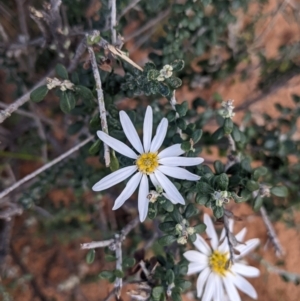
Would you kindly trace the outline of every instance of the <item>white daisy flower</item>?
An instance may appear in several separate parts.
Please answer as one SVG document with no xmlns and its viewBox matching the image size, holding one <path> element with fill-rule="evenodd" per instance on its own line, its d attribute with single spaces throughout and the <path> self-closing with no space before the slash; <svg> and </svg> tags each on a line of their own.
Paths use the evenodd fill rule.
<svg viewBox="0 0 300 301">
<path fill-rule="evenodd" d="M 206 232 L 210 240 L 211 248 L 201 236 L 197 234 L 197 238 L 194 244 L 199 251 L 190 250 L 184 253 L 185 258 L 190 262 L 188 268 L 188 275 L 200 272 L 197 281 L 197 297 L 201 297 L 201 301 L 224 301 L 226 293 L 230 301 L 241 301 L 237 288 L 254 299 L 257 299 L 257 294 L 254 288 L 243 276 L 250 277 L 256 277 L 261 273 L 258 269 L 238 261 L 256 247 L 259 243 L 259 239 L 255 238 L 242 243 L 235 247 L 240 255 L 235 255 L 234 262 L 228 266 L 229 254 L 229 248 L 224 228 L 219 241 L 213 224 L 209 216 L 206 213 L 203 220 L 207 227 Z M 235 236 L 238 242 L 244 239 L 246 232 L 246 227 Z M 233 221 L 230 219 L 230 232 L 233 228 Z"/>
<path fill-rule="evenodd" d="M 164 117 L 157 127 L 156 134 L 151 141 L 152 134 L 153 118 L 152 108 L 148 106 L 146 112 L 143 127 L 143 144 L 142 144 L 133 124 L 128 116 L 124 111 L 120 111 L 120 120 L 126 137 L 138 153 L 135 152 L 125 144 L 101 131 L 96 132 L 99 138 L 113 149 L 121 154 L 134 160 L 133 165 L 121 169 L 103 178 L 91 188 L 95 191 L 101 191 L 117 184 L 131 176 L 133 176 L 128 182 L 125 188 L 116 200 L 114 205 L 113 210 L 120 208 L 124 203 L 134 192 L 140 183 L 138 198 L 138 205 L 139 215 L 141 222 L 145 220 L 147 216 L 149 201 L 149 187 L 148 176 L 156 188 L 163 188 L 165 197 L 175 204 L 185 204 L 184 199 L 175 186 L 166 176 L 184 180 L 197 181 L 201 177 L 177 166 L 192 166 L 200 164 L 204 161 L 202 158 L 178 157 L 184 153 L 179 143 L 166 148 L 160 152 L 158 152 L 165 138 L 168 126 L 168 120 Z"/>
</svg>

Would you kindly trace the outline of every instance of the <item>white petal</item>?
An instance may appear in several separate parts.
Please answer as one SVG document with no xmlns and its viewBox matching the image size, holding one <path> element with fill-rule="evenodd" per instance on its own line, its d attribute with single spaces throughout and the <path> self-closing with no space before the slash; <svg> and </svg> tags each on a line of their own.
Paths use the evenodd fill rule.
<svg viewBox="0 0 300 301">
<path fill-rule="evenodd" d="M 218 245 L 218 239 L 217 234 L 215 230 L 215 228 L 209 215 L 205 214 L 204 215 L 204 222 L 206 225 L 207 226 L 206 231 L 207 234 L 210 239 L 210 241 L 211 245 L 214 250 L 217 249 Z"/>
<path fill-rule="evenodd" d="M 216 275 L 214 279 L 215 283 L 215 287 L 213 300 L 216 301 L 223 301 L 224 299 L 224 292 L 221 278 L 217 275 Z"/>
<path fill-rule="evenodd" d="M 257 295 L 256 291 L 252 285 L 244 278 L 242 276 L 236 275 L 237 276 L 232 276 L 232 280 L 235 286 L 240 290 L 249 296 L 254 299 L 257 299 Z"/>
<path fill-rule="evenodd" d="M 245 244 L 241 244 L 236 247 L 235 249 L 237 249 L 240 253 L 239 255 L 234 258 L 238 259 L 243 257 L 250 252 L 259 245 L 260 241 L 258 238 L 253 238 L 255 239 L 251 239 L 245 242 Z"/>
<path fill-rule="evenodd" d="M 247 230 L 248 229 L 244 228 L 235 236 L 238 242 L 243 242 L 244 239 L 247 232 Z"/>
<path fill-rule="evenodd" d="M 204 159 L 199 157 L 195 158 L 189 157 L 168 157 L 160 159 L 159 158 L 158 162 L 163 165 L 172 166 L 192 166 L 201 164 L 204 160 Z"/>
<path fill-rule="evenodd" d="M 160 159 L 168 157 L 176 157 L 181 155 L 185 153 L 185 151 L 181 149 L 181 144 L 176 144 L 169 147 L 168 147 L 163 150 L 158 154 L 158 158 Z"/>
<path fill-rule="evenodd" d="M 157 169 L 154 173 L 160 185 L 164 190 L 169 197 L 170 197 L 170 202 L 171 200 L 174 204 L 179 203 L 184 205 L 185 203 L 185 202 L 182 196 L 172 182 L 163 174 L 158 170 Z"/>
<path fill-rule="evenodd" d="M 189 262 L 188 269 L 187 275 L 189 275 L 201 272 L 203 269 L 207 267 L 207 263 L 206 265 L 194 262 L 190 263 Z"/>
<path fill-rule="evenodd" d="M 160 187 L 160 185 L 154 173 L 153 173 L 149 175 L 152 183 L 156 189 L 159 185 Z"/>
<path fill-rule="evenodd" d="M 215 279 L 216 275 L 213 273 L 211 273 L 208 278 L 207 281 L 205 289 L 203 296 L 201 300 L 204 301 L 211 301 L 212 298 L 214 293 L 215 287 Z M 236 301 L 235 299 L 234 301 Z"/>
<path fill-rule="evenodd" d="M 149 106 L 148 105 L 146 112 L 144 120 L 143 129 L 143 139 L 144 149 L 146 153 L 149 152 L 150 148 L 152 135 L 153 121 L 153 117 L 152 108 Z"/>
<path fill-rule="evenodd" d="M 250 277 L 256 277 L 260 275 L 260 270 L 255 267 L 250 266 L 238 263 L 234 263 L 231 269 L 233 272 L 239 274 L 243 276 Z"/>
<path fill-rule="evenodd" d="M 229 296 L 230 301 L 241 301 L 240 297 L 237 290 L 233 284 L 232 280 L 229 273 L 226 276 L 222 278 L 225 288 L 227 292 L 228 298 Z"/>
<path fill-rule="evenodd" d="M 200 176 L 194 174 L 190 172 L 185 169 L 178 167 L 164 166 L 160 165 L 158 168 L 158 170 L 159 170 L 166 175 L 167 175 L 174 178 L 185 180 L 196 181 L 200 179 Z"/>
<path fill-rule="evenodd" d="M 197 289 L 197 296 L 198 298 L 201 297 L 207 279 L 211 272 L 210 268 L 208 267 L 201 272 L 197 280 L 197 285 L 196 283 Z"/>
<path fill-rule="evenodd" d="M 112 148 L 119 153 L 125 156 L 130 158 L 135 159 L 138 157 L 136 153 L 125 144 L 122 142 L 112 137 L 101 131 L 97 131 L 97 134 L 100 140 L 101 140 Z"/>
<path fill-rule="evenodd" d="M 211 250 L 210 248 L 204 239 L 198 234 L 196 234 L 197 238 L 193 243 L 199 251 L 206 255 L 207 256 L 211 255 Z"/>
<path fill-rule="evenodd" d="M 149 186 L 148 179 L 146 175 L 143 175 L 140 185 L 138 197 L 138 208 L 140 220 L 142 222 L 146 219 L 148 211 L 149 201 L 150 200 L 146 197 L 149 193 Z"/>
<path fill-rule="evenodd" d="M 168 120 L 165 118 L 163 118 L 159 124 L 156 131 L 156 134 L 153 139 L 150 148 L 150 152 L 156 152 L 161 146 L 165 138 L 168 126 Z"/>
<path fill-rule="evenodd" d="M 142 153 L 144 153 L 144 150 L 139 137 L 135 128 L 132 122 L 129 117 L 124 111 L 120 111 L 119 115 L 120 117 L 120 121 L 122 125 L 122 127 L 127 138 L 130 142 L 133 147 L 141 154 Z"/>
<path fill-rule="evenodd" d="M 137 170 L 137 168 L 134 164 L 134 166 L 129 166 L 116 171 L 105 177 L 96 183 L 92 188 L 93 191 L 101 191 L 113 186 L 128 178 L 130 176 Z"/>
<path fill-rule="evenodd" d="M 142 175 L 142 173 L 138 172 L 130 179 L 126 185 L 125 189 L 122 192 L 117 199 L 116 199 L 113 207 L 112 210 L 115 210 L 121 207 L 128 198 L 133 194 L 140 182 Z"/>
<path fill-rule="evenodd" d="M 190 251 L 187 251 L 183 254 L 186 259 L 191 262 L 197 262 L 195 263 L 206 264 L 207 266 L 208 261 L 208 257 L 197 251 L 192 250 L 188 250 Z"/>
</svg>

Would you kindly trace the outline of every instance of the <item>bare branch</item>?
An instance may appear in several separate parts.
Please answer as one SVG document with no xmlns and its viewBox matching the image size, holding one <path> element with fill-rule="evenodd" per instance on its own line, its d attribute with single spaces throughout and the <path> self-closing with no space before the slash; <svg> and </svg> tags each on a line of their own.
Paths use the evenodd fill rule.
<svg viewBox="0 0 300 301">
<path fill-rule="evenodd" d="M 118 270 L 122 271 L 122 245 L 120 240 L 120 236 L 119 234 L 115 234 L 116 245 L 115 247 L 116 263 L 116 270 Z M 118 299 L 120 298 L 120 295 L 123 283 L 121 282 L 123 282 L 122 278 L 118 278 L 118 276 L 115 281 L 115 293 Z"/>
<path fill-rule="evenodd" d="M 48 77 L 52 77 L 54 74 L 54 70 L 52 70 L 30 90 L 21 97 L 18 99 L 7 108 L 7 109 L 0 111 L 0 123 L 2 123 L 6 118 L 10 117 L 12 113 L 29 100 L 31 92 L 38 88 L 40 86 L 45 84 L 46 82 L 46 78 Z"/>
<path fill-rule="evenodd" d="M 128 5 L 129 6 L 126 6 L 120 14 L 118 18 L 119 21 L 123 15 L 124 16 L 129 10 L 130 10 L 140 2 L 140 0 L 135 0 L 131 1 Z"/>
<path fill-rule="evenodd" d="M 112 42 L 113 45 L 116 45 L 117 39 L 116 30 L 115 28 L 117 24 L 116 17 L 117 10 L 116 9 L 116 0 L 110 0 L 111 16 L 111 21 L 110 26 L 111 30 Z"/>
<path fill-rule="evenodd" d="M 0 35 L 5 43 L 7 43 L 9 40 L 8 36 L 4 28 L 0 22 Z"/>
<path fill-rule="evenodd" d="M 228 216 L 224 213 L 223 219 L 224 221 L 225 234 L 227 239 L 229 249 L 230 257 L 230 263 L 233 263 L 234 261 L 234 245 L 233 245 L 231 237 L 232 237 L 232 234 L 229 228 L 229 220 Z"/>
<path fill-rule="evenodd" d="M 16 113 L 23 116 L 30 118 L 34 118 L 32 119 L 38 118 L 43 122 L 51 126 L 55 126 L 55 122 L 50 119 L 47 118 L 43 116 L 37 116 L 34 114 L 21 109 L 18 109 L 14 111 Z M 6 109 L 10 106 L 4 103 L 0 102 L 0 108 Z"/>
<path fill-rule="evenodd" d="M 110 239 L 110 240 L 101 241 L 97 241 L 96 243 L 96 241 L 88 243 L 81 244 L 81 249 L 92 249 L 106 247 L 110 245 L 115 241 L 114 239 Z"/>
<path fill-rule="evenodd" d="M 92 47 L 90 46 L 89 45 L 88 50 L 90 57 L 93 73 L 96 84 L 96 88 L 98 99 L 98 103 L 102 129 L 106 134 L 110 134 L 108 132 L 108 128 L 107 124 L 105 104 L 104 99 L 101 80 L 100 75 L 97 64 L 95 54 Z M 106 167 L 110 167 L 110 155 L 109 146 L 105 143 L 103 141 L 104 149 L 104 156 Z"/>
<path fill-rule="evenodd" d="M 168 9 L 160 13 L 157 17 L 153 19 L 138 30 L 134 32 L 130 35 L 126 37 L 125 38 L 124 42 L 126 42 L 136 37 L 137 36 L 141 35 L 142 33 L 146 31 L 152 27 L 158 25 L 156 24 L 160 24 L 160 21 L 167 17 L 169 15 L 170 11 L 170 9 Z"/>
<path fill-rule="evenodd" d="M 66 158 L 85 145 L 89 142 L 93 140 L 95 138 L 92 136 L 90 136 L 77 145 L 72 148 L 57 158 L 48 163 L 43 166 L 25 177 L 6 189 L 0 193 L 0 200 L 17 188 L 28 181 L 34 178 L 44 171 L 52 167 L 53 166 Z M 1 200 L 0 203 L 4 203 Z"/>
<path fill-rule="evenodd" d="M 261 206 L 260 211 L 262 218 L 267 229 L 267 232 L 269 239 L 273 245 L 275 249 L 275 254 L 278 258 L 279 257 L 283 256 L 285 252 L 284 251 L 279 240 L 277 236 L 274 228 L 267 214 L 266 210 L 264 206 Z"/>
</svg>

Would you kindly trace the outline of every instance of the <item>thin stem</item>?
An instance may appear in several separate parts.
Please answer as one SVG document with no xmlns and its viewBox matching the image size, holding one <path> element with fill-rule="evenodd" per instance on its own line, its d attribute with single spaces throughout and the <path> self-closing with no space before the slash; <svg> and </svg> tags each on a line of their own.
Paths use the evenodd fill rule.
<svg viewBox="0 0 300 301">
<path fill-rule="evenodd" d="M 81 249 L 92 249 L 106 247 L 112 244 L 113 242 L 114 244 L 114 239 L 109 239 L 111 240 L 99 241 L 97 242 L 95 241 L 88 243 L 81 244 Z"/>
<path fill-rule="evenodd" d="M 232 237 L 232 234 L 229 228 L 229 219 L 227 215 L 225 213 L 223 217 L 224 223 L 224 225 L 226 238 L 228 242 L 229 251 L 230 255 L 230 262 L 233 263 L 234 261 L 234 248 L 231 237 Z"/>
<path fill-rule="evenodd" d="M 269 238 L 275 249 L 275 255 L 278 257 L 280 257 L 284 255 L 284 251 L 279 240 L 277 236 L 274 228 L 267 214 L 267 212 L 264 206 L 261 206 L 260 211 L 263 221 L 267 229 L 267 234 Z"/>
<path fill-rule="evenodd" d="M 111 12 L 111 21 L 110 28 L 111 26 L 112 43 L 114 45 L 116 45 L 117 39 L 116 29 L 115 28 L 117 24 L 116 19 L 116 0 L 110 0 Z"/>
<path fill-rule="evenodd" d="M 100 75 L 97 64 L 95 54 L 92 47 L 90 46 L 89 45 L 88 50 L 90 57 L 93 73 L 96 84 L 96 88 L 97 92 L 99 109 L 102 130 L 107 134 L 108 134 L 108 129 L 106 116 L 106 112 L 104 99 L 101 80 Z M 106 167 L 110 167 L 110 156 L 109 147 L 107 144 L 103 143 L 104 147 L 104 156 Z"/>
<path fill-rule="evenodd" d="M 52 77 L 54 74 L 54 70 L 52 70 L 42 79 L 30 90 L 21 97 L 18 99 L 7 108 L 7 109 L 0 111 L 0 123 L 2 123 L 6 118 L 10 117 L 13 112 L 15 111 L 21 106 L 27 102 L 30 98 L 30 96 L 31 92 L 38 88 L 40 86 L 46 84 L 46 78 L 48 77 Z"/>
<path fill-rule="evenodd" d="M 0 200 L 10 193 L 11 192 L 23 184 L 39 175 L 41 173 L 63 160 L 88 143 L 89 142 L 93 140 L 95 138 L 92 136 L 90 136 L 83 141 L 66 152 L 57 158 L 48 163 L 43 166 L 25 177 L 6 189 L 0 193 Z"/>
<path fill-rule="evenodd" d="M 116 246 L 115 252 L 116 258 L 116 270 L 118 270 L 122 271 L 122 246 L 119 234 L 115 234 Z M 115 281 L 115 293 L 118 299 L 120 298 L 121 289 L 122 289 L 123 282 L 122 278 L 118 278 L 118 276 Z"/>
<path fill-rule="evenodd" d="M 129 6 L 126 6 L 120 14 L 118 18 L 120 20 L 122 16 L 123 16 L 130 10 L 140 2 L 140 0 L 135 0 L 131 1 L 128 5 Z"/>
</svg>

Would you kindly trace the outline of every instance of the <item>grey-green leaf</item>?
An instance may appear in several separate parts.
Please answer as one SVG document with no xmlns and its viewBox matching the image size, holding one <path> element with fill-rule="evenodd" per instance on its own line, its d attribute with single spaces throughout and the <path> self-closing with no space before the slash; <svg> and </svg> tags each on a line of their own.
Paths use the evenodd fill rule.
<svg viewBox="0 0 300 301">
<path fill-rule="evenodd" d="M 39 87 L 33 91 L 32 91 L 30 95 L 30 99 L 35 102 L 39 102 L 43 100 L 47 94 L 49 90 L 48 89 L 46 85 L 43 85 Z"/>
<path fill-rule="evenodd" d="M 55 68 L 55 71 L 58 76 L 59 77 L 66 80 L 67 78 L 68 80 L 68 73 L 66 68 L 61 64 L 57 64 Z"/>
</svg>

